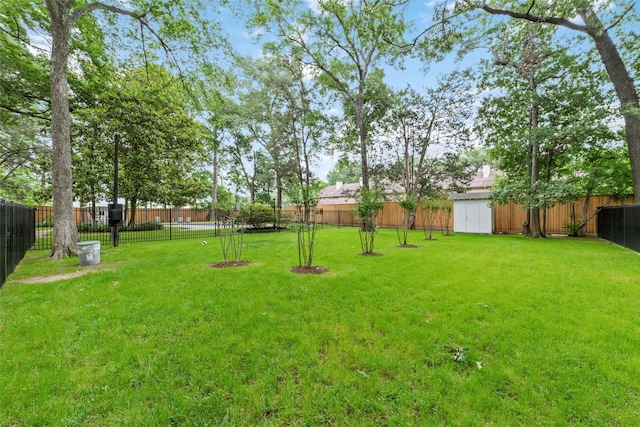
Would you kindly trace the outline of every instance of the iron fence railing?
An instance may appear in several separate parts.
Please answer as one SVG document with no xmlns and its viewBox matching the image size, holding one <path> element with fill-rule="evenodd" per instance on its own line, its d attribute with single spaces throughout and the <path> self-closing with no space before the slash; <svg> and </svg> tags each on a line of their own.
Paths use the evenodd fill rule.
<svg viewBox="0 0 640 427">
<path fill-rule="evenodd" d="M 640 252 L 640 204 L 617 206 L 600 207 L 598 213 L 598 236 L 638 252 Z"/>
<path fill-rule="evenodd" d="M 35 229 L 35 209 L 17 204 L 8 201 L 0 200 L 0 286 L 2 286 L 8 277 L 14 270 L 17 264 L 21 261 L 25 254 L 32 246 L 36 238 Z"/>
<path fill-rule="evenodd" d="M 226 225 L 220 221 L 210 221 L 201 212 L 190 209 L 178 209 L 169 208 L 152 212 L 151 216 L 147 215 L 138 216 L 136 222 L 131 225 L 126 221 L 119 226 L 118 243 L 122 244 L 138 242 L 146 242 L 195 238 L 207 238 L 217 236 L 220 228 Z M 88 241 L 93 240 L 100 241 L 102 246 L 112 246 L 112 229 L 109 225 L 107 207 L 93 208 L 76 208 L 75 215 L 80 241 Z M 53 246 L 53 211 L 51 206 L 42 206 L 37 208 L 36 221 L 37 239 L 32 249 L 39 250 L 50 250 Z"/>
<path fill-rule="evenodd" d="M 136 223 L 129 222 L 133 215 L 130 211 L 125 213 L 125 220 L 119 227 L 118 243 L 122 244 L 138 242 L 145 242 L 199 238 L 203 239 L 217 237 L 222 231 L 230 226 L 230 222 L 221 220 L 215 221 L 210 220 L 208 211 L 186 208 L 182 209 L 164 208 L 140 209 L 135 213 Z M 102 246 L 109 246 L 113 244 L 112 231 L 108 221 L 108 207 L 84 208 L 74 208 L 75 219 L 78 227 L 80 241 L 100 241 Z M 50 250 L 53 246 L 53 208 L 49 206 L 39 206 L 36 211 L 35 225 L 37 238 L 32 249 L 37 250 Z M 273 223 L 277 223 L 279 228 L 286 227 L 290 219 L 279 212 L 274 211 L 274 216 L 267 216 L 266 225 L 270 228 L 274 228 Z M 256 230 L 248 226 L 246 231 L 250 233 Z M 241 226 L 236 222 L 235 227 Z M 248 224 L 252 223 L 249 219 Z"/>
</svg>

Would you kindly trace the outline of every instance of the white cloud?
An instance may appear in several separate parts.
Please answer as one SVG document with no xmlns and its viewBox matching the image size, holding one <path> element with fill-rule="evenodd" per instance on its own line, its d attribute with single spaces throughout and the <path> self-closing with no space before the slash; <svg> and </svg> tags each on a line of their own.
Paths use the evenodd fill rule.
<svg viewBox="0 0 640 427">
<path fill-rule="evenodd" d="M 317 14 L 321 13 L 321 8 L 318 0 L 305 0 L 309 9 L 314 13 Z"/>
</svg>

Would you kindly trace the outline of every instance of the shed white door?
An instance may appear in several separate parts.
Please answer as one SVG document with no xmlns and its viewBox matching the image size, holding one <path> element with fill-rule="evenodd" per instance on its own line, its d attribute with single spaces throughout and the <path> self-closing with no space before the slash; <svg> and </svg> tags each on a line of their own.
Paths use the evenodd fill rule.
<svg viewBox="0 0 640 427">
<path fill-rule="evenodd" d="M 454 232 L 479 233 L 493 233 L 493 215 L 492 210 L 487 200 L 456 200 L 454 203 Z"/>
</svg>

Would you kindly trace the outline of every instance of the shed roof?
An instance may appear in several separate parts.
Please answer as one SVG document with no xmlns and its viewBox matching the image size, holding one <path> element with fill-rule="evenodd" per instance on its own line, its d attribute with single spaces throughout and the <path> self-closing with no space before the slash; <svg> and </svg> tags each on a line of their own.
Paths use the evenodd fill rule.
<svg viewBox="0 0 640 427">
<path fill-rule="evenodd" d="M 490 191 L 472 191 L 474 192 L 460 193 L 453 193 L 449 196 L 448 200 L 478 200 L 489 199 Z"/>
</svg>

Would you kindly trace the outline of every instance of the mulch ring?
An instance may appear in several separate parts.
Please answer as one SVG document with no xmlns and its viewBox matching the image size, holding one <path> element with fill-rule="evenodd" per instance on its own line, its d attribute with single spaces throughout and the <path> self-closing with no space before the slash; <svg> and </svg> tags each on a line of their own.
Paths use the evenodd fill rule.
<svg viewBox="0 0 640 427">
<path fill-rule="evenodd" d="M 227 268 L 245 266 L 251 264 L 251 262 L 247 261 L 236 261 L 232 262 L 223 262 L 211 264 L 211 267 L 216 268 Z"/>
<path fill-rule="evenodd" d="M 420 246 L 412 244 L 401 244 L 397 246 L 401 248 L 419 248 Z"/>
<path fill-rule="evenodd" d="M 364 256 L 369 256 L 373 257 L 382 256 L 384 255 L 380 253 L 371 252 L 367 252 L 365 253 L 361 253 L 357 255 Z"/>
<path fill-rule="evenodd" d="M 318 267 L 310 266 L 312 267 L 301 266 L 291 267 L 291 272 L 298 274 L 322 274 L 327 272 L 328 270 L 322 267 Z"/>
</svg>

